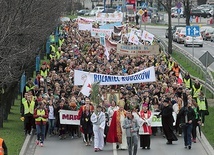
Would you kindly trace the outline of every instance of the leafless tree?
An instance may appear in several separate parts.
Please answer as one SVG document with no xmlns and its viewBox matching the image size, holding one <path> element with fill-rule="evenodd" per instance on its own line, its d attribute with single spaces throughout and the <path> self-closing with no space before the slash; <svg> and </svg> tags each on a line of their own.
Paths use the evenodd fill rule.
<svg viewBox="0 0 214 155">
<path fill-rule="evenodd" d="M 159 3 L 164 7 L 168 14 L 168 53 L 171 54 L 172 54 L 172 25 L 171 18 L 171 14 L 172 0 L 158 0 Z"/>
<path fill-rule="evenodd" d="M 0 0 L 0 38 L 0 89 L 4 88 L 4 93 L 1 93 L 0 99 L 0 110 L 8 106 L 6 101 L 10 98 L 10 88 L 17 84 L 22 74 L 30 65 L 34 64 L 37 49 L 44 43 L 49 35 L 59 23 L 59 18 L 65 7 L 64 5 L 66 0 L 60 0 L 62 1 L 54 0 Z M 0 111 L 0 127 L 3 127 L 3 120 L 1 110 Z"/>
</svg>

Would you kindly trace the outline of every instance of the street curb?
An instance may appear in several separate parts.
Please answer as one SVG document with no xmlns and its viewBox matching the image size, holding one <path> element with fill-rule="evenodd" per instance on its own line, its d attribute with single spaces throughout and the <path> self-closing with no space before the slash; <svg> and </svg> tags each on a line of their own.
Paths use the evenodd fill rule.
<svg viewBox="0 0 214 155">
<path fill-rule="evenodd" d="M 204 135 L 202 131 L 201 133 L 201 137 L 198 137 L 198 139 L 203 147 L 207 154 L 208 155 L 214 155 L 214 150 L 210 143 L 209 143 L 207 139 Z M 198 134 L 199 136 L 199 133 Z"/>
<path fill-rule="evenodd" d="M 25 139 L 24 143 L 19 154 L 20 155 L 26 155 L 27 149 L 28 149 L 31 142 L 34 136 L 34 133 L 31 133 L 31 135 L 27 135 Z"/>
</svg>

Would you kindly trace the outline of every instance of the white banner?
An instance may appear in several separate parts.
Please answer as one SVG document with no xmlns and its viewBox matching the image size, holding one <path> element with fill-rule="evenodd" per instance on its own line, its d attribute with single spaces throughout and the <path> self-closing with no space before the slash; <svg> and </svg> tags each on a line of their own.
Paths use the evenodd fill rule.
<svg viewBox="0 0 214 155">
<path fill-rule="evenodd" d="M 158 112 L 153 112 L 153 114 L 151 126 L 154 127 L 161 127 L 162 125 L 162 123 L 161 116 L 157 118 L 157 116 L 154 116 L 160 113 Z M 173 125 L 175 126 L 177 117 L 177 115 L 174 111 L 172 114 L 174 119 L 174 121 Z"/>
<path fill-rule="evenodd" d="M 102 29 L 92 28 L 91 31 L 91 36 L 96 36 L 97 35 L 101 37 L 106 36 L 106 35 L 109 36 L 111 35 L 112 29 Z"/>
<path fill-rule="evenodd" d="M 67 124 L 76 125 L 80 125 L 80 120 L 76 119 L 78 118 L 78 111 L 63 110 L 60 110 L 60 124 Z"/>
<path fill-rule="evenodd" d="M 88 75 L 92 84 L 98 82 L 100 82 L 100 85 L 120 85 L 124 84 L 137 83 L 152 82 L 156 81 L 154 66 L 151 67 L 147 68 L 136 73 L 131 75 L 123 76 L 114 75 L 110 75 L 95 73 L 91 73 L 83 71 L 75 70 L 74 71 L 74 85 L 83 85 Z"/>
<path fill-rule="evenodd" d="M 89 32 L 92 28 L 92 23 L 86 24 L 84 24 L 78 23 L 78 26 L 79 30 L 89 30 Z"/>
<path fill-rule="evenodd" d="M 96 20 L 98 21 L 105 22 L 103 21 L 110 22 L 122 22 L 123 18 L 123 13 L 121 12 L 117 12 L 113 13 L 97 13 L 96 16 Z"/>
</svg>

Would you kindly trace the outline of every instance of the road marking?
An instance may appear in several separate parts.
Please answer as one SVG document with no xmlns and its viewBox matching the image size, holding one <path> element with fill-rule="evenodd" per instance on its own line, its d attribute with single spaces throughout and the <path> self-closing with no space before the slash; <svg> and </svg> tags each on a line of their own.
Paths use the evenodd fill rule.
<svg viewBox="0 0 214 155">
<path fill-rule="evenodd" d="M 113 143 L 113 155 L 117 155 L 116 143 Z"/>
</svg>

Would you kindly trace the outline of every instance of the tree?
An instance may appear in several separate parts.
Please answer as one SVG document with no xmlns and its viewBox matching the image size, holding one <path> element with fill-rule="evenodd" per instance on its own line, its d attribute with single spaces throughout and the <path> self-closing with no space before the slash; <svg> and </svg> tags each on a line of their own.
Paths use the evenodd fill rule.
<svg viewBox="0 0 214 155">
<path fill-rule="evenodd" d="M 186 25 L 190 25 L 190 13 L 191 9 L 189 0 L 183 0 L 184 10 L 185 15 L 186 19 Z"/>
<path fill-rule="evenodd" d="M 168 14 L 168 53 L 171 54 L 172 54 L 172 29 L 171 14 L 172 0 L 163 0 L 165 1 L 158 0 L 158 4 L 159 3 L 164 7 Z"/>
<path fill-rule="evenodd" d="M 7 103 L 10 96 L 11 88 L 16 88 L 22 74 L 30 66 L 34 65 L 35 57 L 38 53 L 36 51 L 41 45 L 45 43 L 47 37 L 59 23 L 59 19 L 60 15 L 64 12 L 65 5 L 65 0 L 57 1 L 59 0 L 44 0 L 46 1 L 38 0 L 0 0 L 0 21 L 1 25 L 0 30 L 0 89 L 5 88 L 4 93 L 1 97 L 0 104 L 0 108 L 4 108 L 8 109 L 9 103 Z M 2 111 L 0 111 L 0 127 L 3 127 L 2 119 L 3 117 Z"/>
</svg>

